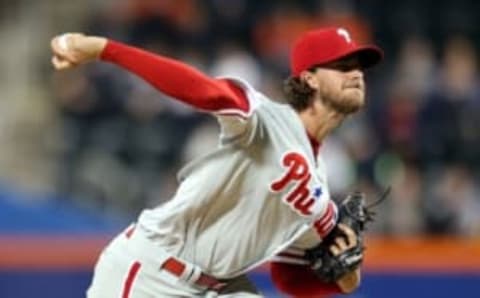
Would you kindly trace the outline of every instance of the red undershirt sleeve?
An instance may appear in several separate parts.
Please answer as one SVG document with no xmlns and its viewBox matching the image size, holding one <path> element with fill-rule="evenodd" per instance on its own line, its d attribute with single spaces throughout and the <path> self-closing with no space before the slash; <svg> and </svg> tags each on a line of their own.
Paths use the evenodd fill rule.
<svg viewBox="0 0 480 298">
<path fill-rule="evenodd" d="M 106 46 L 100 56 L 100 59 L 113 63 L 139 76 L 165 94 L 179 100 L 196 108 L 212 112 L 220 112 L 223 110 L 238 111 L 241 116 L 249 112 L 250 106 L 247 96 L 243 90 L 230 80 L 224 79 L 215 79 L 206 75 L 194 68 L 179 61 L 151 53 L 141 49 L 130 46 L 109 39 Z"/>
<path fill-rule="evenodd" d="M 334 283 L 329 284 L 321 282 L 315 275 L 313 271 L 308 266 L 300 265 L 288 264 L 277 262 L 271 262 L 270 268 L 272 281 L 279 290 L 294 297 L 315 297 L 317 298 L 330 297 L 329 295 L 342 293 L 338 286 Z"/>
</svg>

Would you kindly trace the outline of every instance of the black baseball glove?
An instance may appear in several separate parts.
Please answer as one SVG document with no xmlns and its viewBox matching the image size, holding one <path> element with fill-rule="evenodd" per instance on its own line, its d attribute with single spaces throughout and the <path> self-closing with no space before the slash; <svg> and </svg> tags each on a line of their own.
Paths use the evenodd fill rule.
<svg viewBox="0 0 480 298">
<path fill-rule="evenodd" d="M 334 282 L 346 274 L 356 269 L 363 262 L 363 253 L 364 249 L 363 242 L 363 234 L 366 227 L 366 223 L 373 220 L 374 212 L 371 211 L 371 207 L 378 204 L 386 198 L 390 190 L 389 187 L 377 201 L 367 206 L 365 200 L 365 195 L 360 192 L 354 192 L 347 196 L 340 204 L 338 208 L 338 212 L 339 218 L 336 226 L 324 240 L 317 246 L 306 251 L 306 256 L 310 263 L 312 269 L 321 281 L 328 283 Z M 330 246 L 334 245 L 336 237 L 344 237 L 347 241 L 347 236 L 342 228 L 339 227 L 339 224 L 347 225 L 355 234 L 356 240 L 356 245 L 336 255 L 330 251 Z"/>
</svg>

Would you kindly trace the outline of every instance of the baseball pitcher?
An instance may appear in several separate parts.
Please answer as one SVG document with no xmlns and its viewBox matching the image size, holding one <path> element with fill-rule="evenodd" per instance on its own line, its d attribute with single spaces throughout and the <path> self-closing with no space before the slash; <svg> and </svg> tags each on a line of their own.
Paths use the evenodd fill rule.
<svg viewBox="0 0 480 298">
<path fill-rule="evenodd" d="M 279 289 L 289 295 L 312 295 L 352 292 L 359 285 L 360 277 L 359 265 L 362 259 L 361 238 L 357 229 L 337 220 L 342 216 L 343 204 L 339 207 L 330 199 L 325 165 L 319 149 L 324 138 L 348 116 L 361 108 L 366 100 L 363 70 L 378 63 L 383 55 L 378 47 L 357 45 L 344 28 L 328 28 L 306 32 L 294 45 L 291 57 L 291 75 L 286 84 L 289 104 L 281 104 L 271 100 L 241 79 L 228 77 L 212 78 L 181 62 L 115 41 L 101 37 L 72 33 L 62 34 L 52 39 L 52 63 L 56 69 L 63 70 L 96 60 L 112 63 L 139 76 L 163 93 L 216 117 L 221 128 L 219 144 L 211 153 L 187 165 L 178 174 L 179 186 L 175 195 L 163 205 L 142 212 L 137 221 L 116 237 L 102 252 L 96 265 L 93 280 L 86 296 L 90 298 L 210 297 L 261 297 L 244 276 L 247 271 L 273 259 L 272 277 Z M 319 255 L 333 259 L 333 263 L 314 257 Z M 336 264 L 335 271 L 328 269 L 328 264 Z M 311 253 L 322 244 L 321 253 Z M 328 278 L 317 273 L 327 271 Z"/>
</svg>

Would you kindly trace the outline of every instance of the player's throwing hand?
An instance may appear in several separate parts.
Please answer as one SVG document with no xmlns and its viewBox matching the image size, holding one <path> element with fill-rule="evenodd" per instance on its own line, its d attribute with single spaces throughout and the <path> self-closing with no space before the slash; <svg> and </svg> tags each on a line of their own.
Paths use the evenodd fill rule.
<svg viewBox="0 0 480 298">
<path fill-rule="evenodd" d="M 55 69 L 60 70 L 69 69 L 81 64 L 83 64 L 91 61 L 97 59 L 104 48 L 107 42 L 106 38 L 91 36 L 86 36 L 80 33 L 66 33 L 55 37 L 51 40 L 52 58 L 52 63 Z"/>
</svg>

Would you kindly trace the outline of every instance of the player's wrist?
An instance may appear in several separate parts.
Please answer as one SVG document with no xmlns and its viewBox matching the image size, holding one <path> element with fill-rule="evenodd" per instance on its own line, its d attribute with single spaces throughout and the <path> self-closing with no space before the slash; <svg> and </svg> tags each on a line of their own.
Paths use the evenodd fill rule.
<svg viewBox="0 0 480 298">
<path fill-rule="evenodd" d="M 107 46 L 108 42 L 108 39 L 103 37 L 95 36 L 88 36 L 87 39 L 86 43 L 88 44 L 89 51 L 93 57 L 91 58 L 100 59 L 102 54 L 105 50 Z"/>
<path fill-rule="evenodd" d="M 361 279 L 360 268 L 359 268 L 347 273 L 338 280 L 336 282 L 337 285 L 342 292 L 342 293 L 347 294 L 351 293 L 355 290 L 360 286 Z"/>
</svg>

